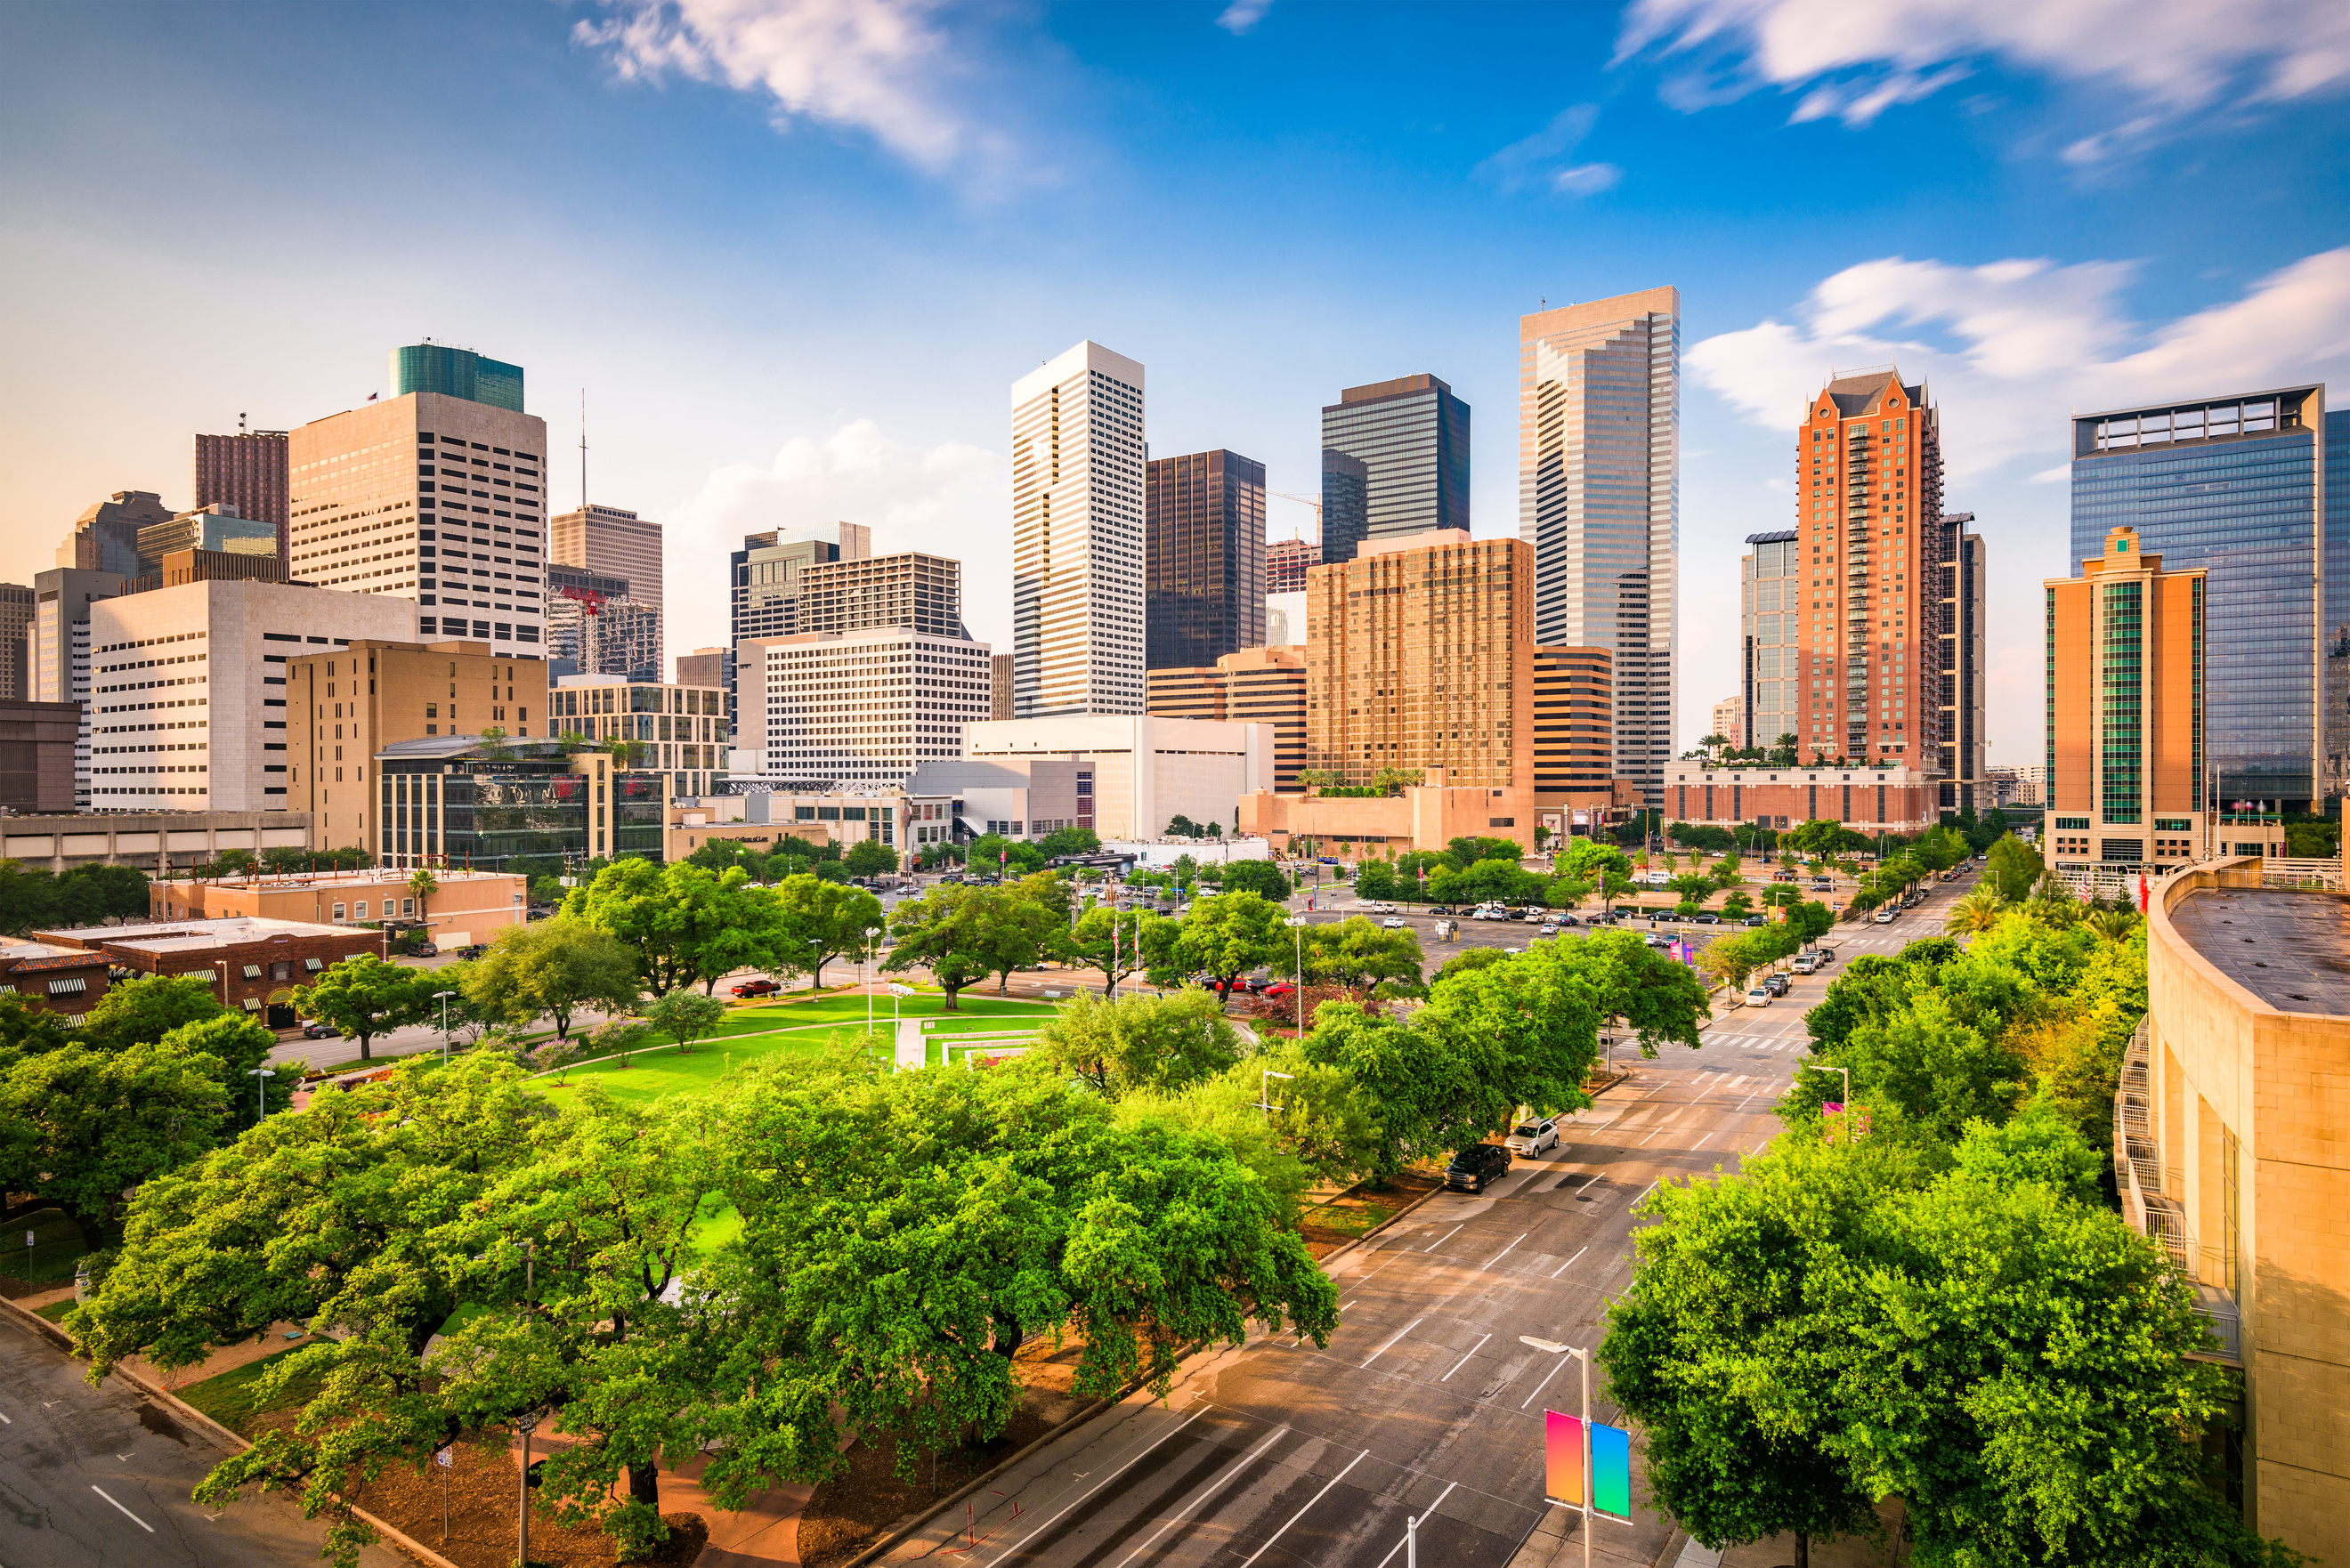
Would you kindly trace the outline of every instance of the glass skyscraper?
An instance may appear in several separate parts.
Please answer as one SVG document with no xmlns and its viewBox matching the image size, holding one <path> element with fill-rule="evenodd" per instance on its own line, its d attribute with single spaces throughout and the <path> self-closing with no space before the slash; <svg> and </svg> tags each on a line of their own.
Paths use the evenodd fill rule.
<svg viewBox="0 0 2350 1568">
<path fill-rule="evenodd" d="M 519 413 L 524 412 L 524 371 L 521 367 L 488 358 L 471 350 L 426 342 L 395 348 L 391 353 L 392 398 L 425 391 L 482 403 Z"/>
<path fill-rule="evenodd" d="M 1442 380 L 1426 373 L 1343 389 L 1340 402 L 1322 410 L 1325 493 L 1323 562 L 1352 560 L 1362 537 L 1388 538 L 1443 528 L 1470 529 L 1470 409 Z M 1363 463 L 1360 535 L 1355 535 L 1347 514 L 1347 465 L 1332 462 L 1334 452 Z M 1334 478 L 1341 493 L 1330 494 Z"/>
<path fill-rule="evenodd" d="M 1264 645 L 1264 470 L 1262 463 L 1222 449 L 1146 462 L 1145 532 L 1146 667 L 1151 669 L 1207 667 L 1224 655 Z"/>
<path fill-rule="evenodd" d="M 2074 420 L 2070 572 L 2102 555 L 2109 530 L 2126 526 L 2172 570 L 2200 567 L 2208 572 L 2205 628 L 2208 767 L 2216 773 L 2216 802 L 2222 810 L 2237 800 L 2285 803 L 2297 809 L 2320 797 L 2340 772 L 2341 705 L 2350 693 L 2328 688 L 2345 664 L 2328 656 L 2350 623 L 2350 581 L 2327 569 L 2328 546 L 2350 529 L 2339 478 L 2328 485 L 2327 446 L 2350 442 L 2324 415 L 2323 384 L 2099 412 Z"/>
<path fill-rule="evenodd" d="M 2324 748 L 2325 793 L 2330 796 L 2350 793 L 2350 410 L 2324 414 Z"/>
</svg>

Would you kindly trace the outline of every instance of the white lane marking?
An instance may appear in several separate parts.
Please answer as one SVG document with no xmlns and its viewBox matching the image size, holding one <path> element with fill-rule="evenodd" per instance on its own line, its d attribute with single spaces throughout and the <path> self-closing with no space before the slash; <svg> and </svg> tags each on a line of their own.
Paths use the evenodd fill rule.
<svg viewBox="0 0 2350 1568">
<path fill-rule="evenodd" d="M 1412 1324 L 1407 1325 L 1384 1344 L 1368 1358 L 1361 1365 L 1363 1368 L 1367 1368 L 1390 1347 L 1426 1319 L 1415 1319 Z"/>
<path fill-rule="evenodd" d="M 1559 1266 L 1549 1278 L 1555 1279 L 1582 1256 L 1588 1249 L 1587 1244 L 1585 1248 L 1579 1249 L 1578 1252 Z"/>
<path fill-rule="evenodd" d="M 1526 1408 L 1565 1366 L 1575 1358 L 1571 1355 L 1561 1354 L 1555 1357 L 1555 1362 L 1551 1370 L 1521 1404 L 1521 1409 Z"/>
<path fill-rule="evenodd" d="M 1048 1528 L 1073 1509 L 1087 1500 L 1159 1445 L 1179 1433 L 1212 1407 L 1204 1402 L 1201 1407 L 1112 1470 L 1092 1488 L 1062 1508 L 1023 1538 L 1021 1544 Z M 1009 1545 L 1004 1552 L 995 1561 L 999 1563 L 1007 1561 L 1018 1549 L 1017 1545 Z"/>
<path fill-rule="evenodd" d="M 1417 1516 L 1419 1522 L 1425 1522 L 1436 1514 L 1444 1501 L 1460 1483 L 1450 1482 L 1435 1501 L 1427 1510 Z M 1386 1568 L 1399 1552 L 1402 1550 L 1406 1542 L 1400 1539 L 1377 1567 Z"/>
<path fill-rule="evenodd" d="M 1492 1337 L 1490 1333 L 1481 1338 L 1469 1353 L 1465 1354 L 1456 1365 L 1440 1381 L 1446 1381 L 1471 1358 L 1482 1345 Z"/>
<path fill-rule="evenodd" d="M 99 1486 L 93 1484 L 90 1489 L 150 1534 L 156 1533 L 153 1528 Z"/>
<path fill-rule="evenodd" d="M 3 1413 L 0 1413 L 0 1425 L 13 1425 L 13 1421 Z"/>
<path fill-rule="evenodd" d="M 1184 1515 L 1203 1505 L 1246 1466 L 1263 1455 L 1290 1427 L 1285 1424 L 1274 1428 L 1254 1451 L 1247 1454 L 1220 1475 L 1194 1501 L 1180 1511 L 1124 1560 L 1119 1563 L 1119 1568 L 1125 1568 L 1151 1549 L 1158 1540 L 1182 1520 Z"/>
<path fill-rule="evenodd" d="M 1700 1150 L 1707 1140 L 1716 1134 L 1711 1131 L 1700 1137 L 1689 1146 L 1690 1153 Z"/>
<path fill-rule="evenodd" d="M 1440 1238 L 1423 1251 L 1428 1252 L 1433 1252 L 1460 1230 L 1465 1227 L 1464 1221 L 1462 1225 L 1456 1225 L 1451 1231 L 1448 1231 L 1445 1236 Z"/>
<path fill-rule="evenodd" d="M 1649 1141 L 1669 1129 L 1660 1127 L 1641 1139 L 1635 1147 L 1644 1147 Z"/>
<path fill-rule="evenodd" d="M 1248 1568 L 1278 1541 L 1280 1537 L 1346 1476 L 1368 1452 L 1367 1449 L 1357 1455 L 1347 1466 L 1330 1480 L 1315 1495 L 1241 1564 L 1239 1568 Z"/>
<path fill-rule="evenodd" d="M 1526 1238 L 1526 1232 L 1515 1240 L 1477 1271 L 1481 1272 L 1490 1268 L 1506 1255 Z"/>
</svg>

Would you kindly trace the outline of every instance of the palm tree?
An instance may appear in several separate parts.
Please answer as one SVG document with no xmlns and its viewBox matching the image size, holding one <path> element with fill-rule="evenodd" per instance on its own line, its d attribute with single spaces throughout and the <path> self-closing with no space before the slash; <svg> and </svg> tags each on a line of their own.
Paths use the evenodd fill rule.
<svg viewBox="0 0 2350 1568">
<path fill-rule="evenodd" d="M 1967 935 L 1981 932 L 1995 925 L 2008 908 L 1991 885 L 1983 882 L 1953 904 L 1946 922 L 1946 932 L 1952 935 Z"/>
<path fill-rule="evenodd" d="M 427 899 L 438 888 L 437 878 L 430 869 L 421 867 L 413 871 L 408 881 L 408 888 L 417 902 L 417 917 L 420 924 L 427 924 Z"/>
<path fill-rule="evenodd" d="M 2084 911 L 2081 903 L 2067 886 L 2052 872 L 2044 875 L 2028 901 L 2030 911 L 2034 918 L 2048 925 L 2058 928 L 2069 927 L 2081 918 Z"/>
<path fill-rule="evenodd" d="M 2140 917 L 2133 911 L 2109 909 L 2103 909 L 2089 912 L 2084 923 L 2106 940 L 2117 943 L 2126 940 L 2138 923 Z"/>
</svg>

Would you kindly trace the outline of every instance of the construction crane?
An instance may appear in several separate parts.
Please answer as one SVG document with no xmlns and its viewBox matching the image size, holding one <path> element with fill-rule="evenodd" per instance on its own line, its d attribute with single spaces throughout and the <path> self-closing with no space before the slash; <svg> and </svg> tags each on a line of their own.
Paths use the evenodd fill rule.
<svg viewBox="0 0 2350 1568">
<path fill-rule="evenodd" d="M 1321 503 L 1318 497 L 1287 493 L 1267 492 L 1268 497 L 1289 500 L 1309 506 L 1313 509 L 1315 526 L 1315 541 L 1318 547 L 1321 541 Z"/>
</svg>

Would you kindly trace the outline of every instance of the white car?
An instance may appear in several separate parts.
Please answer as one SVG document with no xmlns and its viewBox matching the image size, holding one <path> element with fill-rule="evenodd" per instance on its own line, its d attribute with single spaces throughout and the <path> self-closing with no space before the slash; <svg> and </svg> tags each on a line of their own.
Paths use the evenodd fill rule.
<svg viewBox="0 0 2350 1568">
<path fill-rule="evenodd" d="M 1899 910 L 1888 907 L 1878 910 L 1873 917 L 1873 922 L 1880 925 L 1893 923 Z"/>
<path fill-rule="evenodd" d="M 1766 985 L 1757 984 L 1751 988 L 1745 997 L 1746 1005 L 1752 1007 L 1768 1006 L 1773 1000 L 1773 994 Z"/>
<path fill-rule="evenodd" d="M 1557 925 L 1551 923 L 1545 923 L 1539 929 L 1537 936 L 1546 938 L 1555 938 L 1559 933 L 1559 929 Z"/>
<path fill-rule="evenodd" d="M 1410 927 L 1408 921 L 1399 917 L 1389 916 L 1380 921 L 1381 928 L 1390 929 L 1407 929 Z"/>
<path fill-rule="evenodd" d="M 1506 1146 L 1515 1157 L 1531 1158 L 1559 1147 L 1561 1141 L 1555 1122 L 1548 1118 L 1516 1125 L 1505 1141 Z"/>
</svg>

